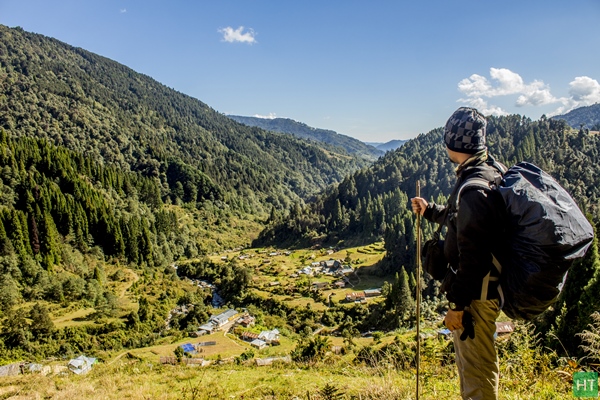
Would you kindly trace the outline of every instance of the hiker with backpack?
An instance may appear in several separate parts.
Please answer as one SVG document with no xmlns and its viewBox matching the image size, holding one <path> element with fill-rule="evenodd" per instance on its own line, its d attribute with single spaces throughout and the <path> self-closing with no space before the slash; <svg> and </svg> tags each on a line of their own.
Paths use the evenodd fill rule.
<svg viewBox="0 0 600 400">
<path fill-rule="evenodd" d="M 461 106 L 448 120 L 444 129 L 444 140 L 449 159 L 456 164 L 457 181 L 445 206 L 437 205 L 419 197 L 411 198 L 413 211 L 440 225 L 433 238 L 425 243 L 424 269 L 435 279 L 442 281 L 441 292 L 445 293 L 450 305 L 444 320 L 446 327 L 453 332 L 455 352 L 460 381 L 461 394 L 464 399 L 497 399 L 499 364 L 494 342 L 495 322 L 501 310 L 512 319 L 532 320 L 554 304 L 559 295 L 568 271 L 575 261 L 583 257 L 593 241 L 594 233 L 593 227 L 570 194 L 550 175 L 531 163 L 521 162 L 508 168 L 493 159 L 488 153 L 486 145 L 486 118 L 475 109 Z M 447 227 L 445 240 L 439 238 L 442 225 Z"/>
<path fill-rule="evenodd" d="M 486 118 L 475 109 L 461 106 L 448 120 L 444 129 L 444 140 L 449 159 L 456 164 L 457 181 L 446 206 L 429 203 L 421 197 L 411 198 L 412 210 L 430 221 L 445 225 L 447 230 L 443 244 L 443 253 L 448 266 L 441 289 L 445 293 L 450 305 L 444 320 L 445 326 L 453 333 L 456 362 L 459 374 L 462 399 L 498 399 L 499 364 L 494 339 L 496 328 L 495 322 L 500 312 L 500 298 L 498 287 L 500 273 L 493 263 L 493 255 L 501 252 L 506 223 L 504 202 L 501 195 L 491 187 L 472 186 L 461 189 L 459 205 L 456 201 L 458 192 L 468 179 L 481 178 L 491 181 L 501 178 L 502 165 L 496 162 L 488 153 L 486 145 Z"/>
</svg>

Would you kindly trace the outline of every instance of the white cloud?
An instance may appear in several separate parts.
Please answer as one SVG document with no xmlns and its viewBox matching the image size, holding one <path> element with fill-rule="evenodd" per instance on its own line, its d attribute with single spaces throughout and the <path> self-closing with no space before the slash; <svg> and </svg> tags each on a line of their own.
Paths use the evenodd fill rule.
<svg viewBox="0 0 600 400">
<path fill-rule="evenodd" d="M 507 69 L 502 68 L 500 69 L 494 68 L 490 68 L 490 77 L 498 82 L 498 86 L 491 89 L 490 96 L 497 96 L 508 95 L 522 92 L 527 89 L 522 78 L 517 74 Z"/>
<path fill-rule="evenodd" d="M 243 33 L 245 27 L 241 26 L 237 29 L 233 29 L 232 27 L 226 27 L 217 31 L 223 34 L 223 41 L 231 43 L 235 42 L 239 42 L 251 44 L 257 43 L 255 37 L 256 35 L 253 29 L 250 28 L 247 32 Z"/>
<path fill-rule="evenodd" d="M 127 9 L 123 9 L 125 8 L 121 9 L 120 8 L 120 13 L 122 13 L 122 14 L 127 12 Z"/>
<path fill-rule="evenodd" d="M 577 77 L 569 84 L 571 88 L 570 87 L 569 93 L 574 101 L 580 102 L 583 105 L 589 105 L 594 104 L 600 101 L 600 84 L 595 80 L 586 76 L 581 77 Z"/>
<path fill-rule="evenodd" d="M 509 114 L 499 106 L 489 104 L 489 99 L 507 96 L 516 96 L 515 107 L 531 106 L 535 107 L 556 104 L 560 105 L 557 109 L 547 114 L 549 116 L 563 114 L 579 107 L 600 103 L 600 83 L 596 80 L 586 76 L 577 77 L 569 83 L 569 92 L 567 97 L 557 97 L 552 94 L 549 86 L 539 79 L 527 84 L 519 74 L 504 68 L 490 68 L 490 79 L 480 75 L 474 74 L 458 83 L 458 90 L 467 97 L 457 100 L 478 109 L 486 115 L 504 115 Z"/>
<path fill-rule="evenodd" d="M 461 92 L 465 94 L 469 97 L 480 97 L 488 93 L 491 89 L 491 85 L 485 77 L 476 74 L 472 74 L 471 77 L 464 79 L 458 83 L 458 87 Z"/>
<path fill-rule="evenodd" d="M 277 118 L 276 114 L 274 113 L 269 113 L 269 115 L 267 116 L 256 114 L 253 116 L 257 118 L 268 119 L 273 119 Z"/>
<path fill-rule="evenodd" d="M 481 108 L 482 112 L 494 115 L 507 115 L 506 111 L 497 106 L 489 105 L 486 99 L 513 95 L 517 96 L 514 104 L 516 107 L 533 106 L 540 106 L 558 103 L 562 103 L 565 109 L 574 101 L 568 98 L 558 98 L 551 93 L 549 86 L 542 81 L 536 80 L 526 84 L 520 75 L 508 69 L 502 68 L 490 68 L 491 81 L 485 77 L 475 74 L 459 82 L 458 89 L 468 97 L 459 100 L 477 108 Z M 600 89 L 594 86 L 592 82 L 598 85 L 596 81 L 590 79 L 590 81 L 583 81 L 576 85 L 571 84 L 571 91 L 589 98 L 600 95 Z"/>
</svg>

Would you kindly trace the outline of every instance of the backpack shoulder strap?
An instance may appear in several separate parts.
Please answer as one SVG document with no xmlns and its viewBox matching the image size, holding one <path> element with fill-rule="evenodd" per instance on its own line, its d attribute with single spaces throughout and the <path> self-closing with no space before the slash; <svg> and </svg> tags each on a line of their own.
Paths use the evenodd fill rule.
<svg viewBox="0 0 600 400">
<path fill-rule="evenodd" d="M 464 182 L 463 182 L 457 191 L 455 208 L 457 212 L 459 208 L 460 197 L 463 191 L 467 188 L 472 187 L 476 187 L 486 189 L 492 189 L 496 185 L 484 178 L 478 177 L 475 177 L 468 179 Z"/>
</svg>

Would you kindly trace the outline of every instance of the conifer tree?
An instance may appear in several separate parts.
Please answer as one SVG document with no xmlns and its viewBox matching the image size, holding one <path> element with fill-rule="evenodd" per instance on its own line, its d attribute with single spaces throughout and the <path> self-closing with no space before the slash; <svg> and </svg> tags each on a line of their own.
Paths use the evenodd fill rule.
<svg viewBox="0 0 600 400">
<path fill-rule="evenodd" d="M 404 323 L 410 320 L 414 314 L 415 310 L 415 302 L 413 297 L 411 291 L 409 284 L 409 278 L 403 266 L 399 275 L 399 281 L 397 282 L 398 288 L 398 297 L 397 312 L 400 319 Z"/>
</svg>

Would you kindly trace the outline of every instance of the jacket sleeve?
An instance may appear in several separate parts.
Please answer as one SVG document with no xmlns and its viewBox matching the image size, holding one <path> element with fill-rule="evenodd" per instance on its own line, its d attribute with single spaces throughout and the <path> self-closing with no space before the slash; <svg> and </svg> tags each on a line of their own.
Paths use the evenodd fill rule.
<svg viewBox="0 0 600 400">
<path fill-rule="evenodd" d="M 443 206 L 433 203 L 429 203 L 423 215 L 424 218 L 432 222 L 440 224 L 444 224 L 445 220 L 446 210 L 447 206 Z"/>
<path fill-rule="evenodd" d="M 468 306 L 472 299 L 479 299 L 481 295 L 482 281 L 492 267 L 492 248 L 500 232 L 499 210 L 494 200 L 495 192 L 479 188 L 469 188 L 464 191 L 461 196 L 458 212 L 456 216 L 457 236 L 457 243 L 459 255 L 459 263 L 456 275 L 447 293 L 447 299 L 460 307 Z"/>
</svg>

